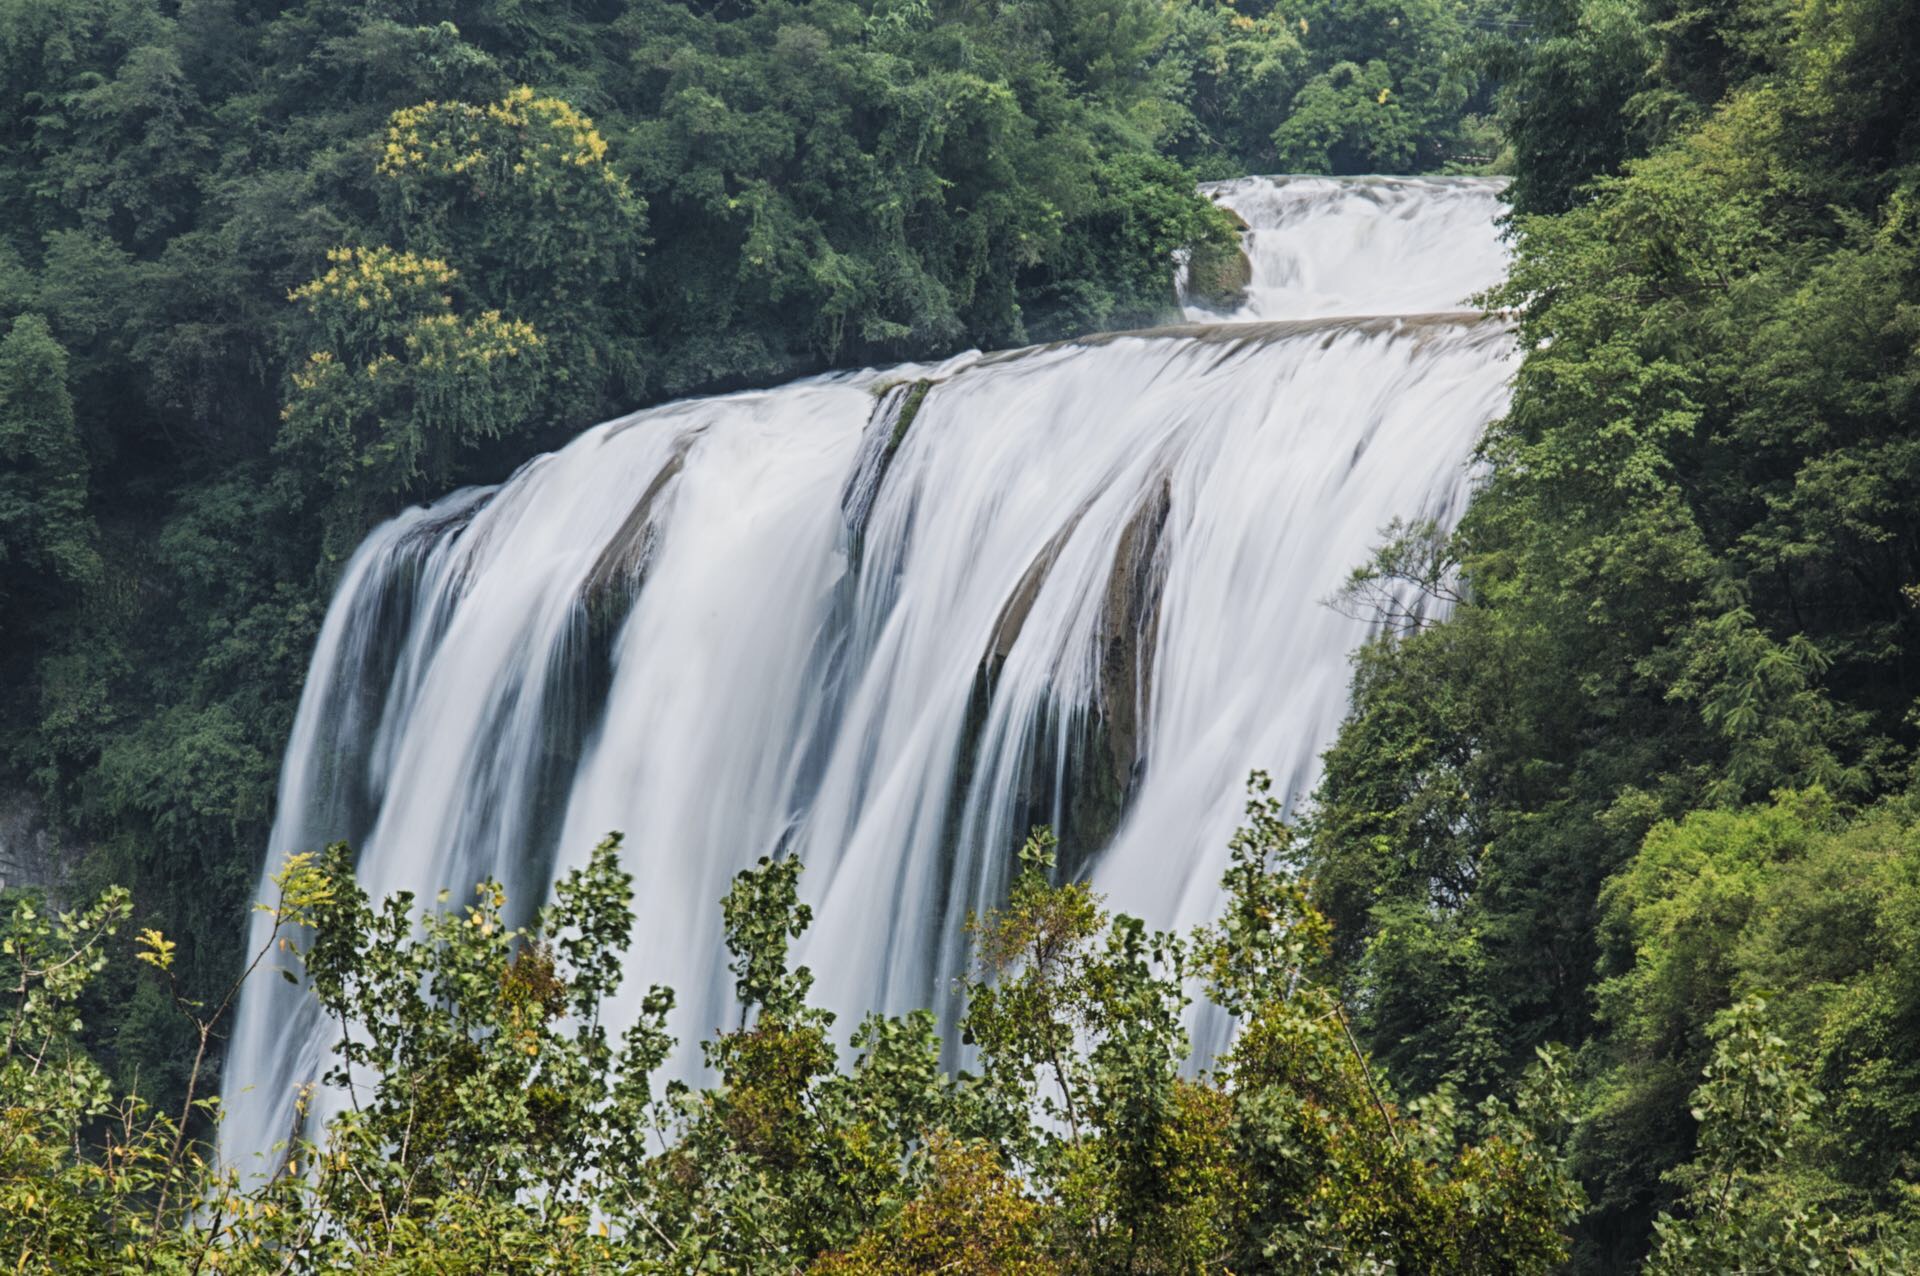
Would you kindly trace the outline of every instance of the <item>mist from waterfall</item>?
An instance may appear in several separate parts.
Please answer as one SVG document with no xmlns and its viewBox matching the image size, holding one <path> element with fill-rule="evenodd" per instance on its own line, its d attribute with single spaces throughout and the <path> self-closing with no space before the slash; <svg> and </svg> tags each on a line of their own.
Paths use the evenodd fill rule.
<svg viewBox="0 0 1920 1276">
<path fill-rule="evenodd" d="M 1192 325 L 803 381 L 783 388 L 670 404 L 598 426 L 494 488 L 465 490 L 378 528 L 349 563 L 321 634 L 286 757 L 268 863 L 342 839 L 359 848 L 359 878 L 374 896 L 410 889 L 423 899 L 492 875 L 529 908 L 609 830 L 623 830 L 637 913 L 617 1031 L 652 982 L 674 986 L 680 1074 L 695 1075 L 699 1042 L 734 1016 L 717 906 L 734 873 L 766 854 L 799 855 L 816 920 L 795 955 L 816 972 L 816 998 L 843 1017 L 933 1005 L 951 1023 L 967 915 L 1003 892 L 1013 849 L 1036 822 L 1060 831 L 1063 871 L 1090 876 L 1115 906 L 1162 926 L 1209 917 L 1251 769 L 1267 769 L 1287 794 L 1305 794 L 1345 708 L 1349 657 L 1366 626 L 1323 605 L 1394 517 L 1453 521 L 1466 503 L 1471 445 L 1504 404 L 1514 350 L 1506 327 L 1465 307 L 1504 270 L 1497 183 L 1473 179 L 1245 179 L 1206 188 L 1246 219 L 1253 280 L 1244 309 Z M 320 1020 L 308 991 L 257 979 L 244 996 L 226 1069 L 223 1150 L 231 1163 L 289 1137 L 297 1088 L 323 1072 L 338 1027 Z"/>
</svg>

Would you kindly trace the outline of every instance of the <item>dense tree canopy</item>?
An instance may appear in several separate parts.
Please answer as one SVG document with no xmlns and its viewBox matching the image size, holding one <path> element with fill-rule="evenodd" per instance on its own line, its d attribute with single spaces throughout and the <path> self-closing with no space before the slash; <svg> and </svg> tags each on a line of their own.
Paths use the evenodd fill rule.
<svg viewBox="0 0 1920 1276">
<path fill-rule="evenodd" d="M 1362 593 L 1390 580 L 1463 600 L 1449 621 L 1388 635 L 1359 656 L 1352 716 L 1328 758 L 1309 857 L 1372 1042 L 1399 1075 L 1491 1087 L 1546 1041 L 1578 1045 L 1588 1098 L 1579 1160 L 1595 1202 L 1580 1257 L 1608 1271 L 1646 1251 L 1656 1215 L 1665 1270 L 1773 1251 L 1773 1270 L 1810 1270 L 1782 1238 L 1833 1217 L 1824 1261 L 1913 1234 L 1912 1163 L 1867 1128 L 1904 1145 L 1911 964 L 1871 938 L 1904 909 L 1919 846 L 1904 812 L 1915 760 L 1920 486 L 1914 396 L 1920 384 L 1920 247 L 1913 206 L 1920 175 L 1920 32 L 1912 5 L 1857 0 L 1789 7 L 1732 0 L 1707 6 L 1542 5 L 1504 107 L 1516 162 L 1517 264 L 1495 302 L 1513 308 L 1525 353 L 1510 411 L 1481 444 L 1489 474 L 1457 536 L 1439 545 L 1416 529 L 1361 575 Z M 1783 1040 L 1776 1061 L 1825 1094 L 1736 1211 L 1701 1193 L 1718 1155 L 1697 1090 L 1729 1037 Z"/>
<path fill-rule="evenodd" d="M 977 1072 L 944 1072 L 931 1012 L 861 1021 L 845 1067 L 832 1015 L 809 1003 L 811 973 L 787 955 L 811 919 L 797 892 L 799 860 L 765 860 L 738 875 L 722 906 L 741 1020 L 702 1044 L 715 1081 L 703 1090 L 653 1080 L 672 1044 L 663 1027 L 672 991 L 651 988 L 637 1023 L 615 1038 L 599 1015 L 621 980 L 634 887 L 608 838 L 525 928 L 508 925 L 501 888 L 481 882 L 470 905 L 417 910 L 406 895 L 375 903 L 359 891 L 346 847 L 288 861 L 252 977 L 299 972 L 342 1032 L 326 1079 L 352 1099 L 316 1138 L 285 1143 L 264 1166 L 214 1167 L 182 1133 L 196 1101 L 171 1114 L 116 1090 L 83 1048 L 76 1007 L 131 908 L 124 890 L 54 919 L 24 903 L 1 924 L 0 979 L 21 994 L 1 1012 L 0 1251 L 15 1271 L 417 1272 L 422 1271 L 1129 1274 L 1217 1271 L 1543 1273 L 1565 1252 L 1564 1228 L 1579 1200 L 1563 1166 L 1565 1060 L 1546 1052 L 1511 1101 L 1488 1100 L 1469 1123 L 1445 1101 L 1406 1105 L 1352 1038 L 1338 994 L 1318 980 L 1327 928 L 1283 869 L 1288 840 L 1274 800 L 1256 792 L 1251 824 L 1235 841 L 1226 920 L 1185 935 L 1148 932 L 1137 919 L 1111 916 L 1084 885 L 1050 886 L 1053 840 L 1043 830 L 1026 845 L 1007 906 L 977 919 L 966 1028 L 980 1053 Z M 1195 984 L 1249 1025 L 1227 1056 L 1193 1076 L 1183 1015 Z M 146 984 L 177 991 L 177 942 L 148 927 L 135 938 Z M 204 1047 L 232 992 L 206 1006 L 180 1001 Z"/>
<path fill-rule="evenodd" d="M 83 586 L 100 572 L 92 523 L 87 507 L 87 459 L 78 437 L 68 382 L 67 356 L 39 315 L 19 316 L 0 343 L 0 576 L 0 602 L 19 616 L 57 596 L 61 587 Z"/>
</svg>

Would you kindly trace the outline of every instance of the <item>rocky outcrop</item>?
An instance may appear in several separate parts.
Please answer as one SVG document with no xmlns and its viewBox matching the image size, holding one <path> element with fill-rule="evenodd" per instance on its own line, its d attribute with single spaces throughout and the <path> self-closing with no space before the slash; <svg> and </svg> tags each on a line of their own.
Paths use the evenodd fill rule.
<svg viewBox="0 0 1920 1276">
<path fill-rule="evenodd" d="M 1237 309 L 1244 303 L 1253 275 L 1252 264 L 1238 235 L 1201 243 L 1192 249 L 1184 265 L 1182 293 L 1184 302 L 1225 314 Z M 1249 229 L 1247 222 L 1229 207 L 1215 205 L 1241 235 Z"/>
<path fill-rule="evenodd" d="M 1164 532 L 1171 513 L 1171 485 L 1163 480 L 1129 520 L 1118 542 L 1108 580 L 1097 639 L 1099 667 L 1095 705 L 1072 735 L 1071 753 L 1061 771 L 1065 788 L 1058 802 L 1064 814 L 1061 859 L 1063 871 L 1079 876 L 1096 852 L 1111 841 L 1129 805 L 1145 765 L 1145 729 L 1151 703 L 1153 665 L 1165 575 Z"/>
<path fill-rule="evenodd" d="M 58 900 L 63 897 L 82 849 L 63 838 L 54 829 L 41 803 L 27 790 L 9 785 L 0 786 L 0 889 L 39 889 Z"/>
<path fill-rule="evenodd" d="M 890 466 L 911 429 L 934 383 L 928 378 L 891 382 L 876 388 L 876 407 L 868 426 L 853 473 L 842 495 L 842 510 L 847 525 L 852 558 L 857 564 L 864 539 L 866 524 Z"/>
<path fill-rule="evenodd" d="M 996 672 L 1012 650 L 1025 624 L 1047 576 L 1065 545 L 1070 539 L 1087 512 L 1088 506 L 1082 505 L 1045 544 L 1023 574 L 996 621 L 983 665 L 989 674 Z"/>
<path fill-rule="evenodd" d="M 1094 853 L 1110 840 L 1126 810 L 1144 763 L 1144 729 L 1151 700 L 1151 678 L 1165 572 L 1163 540 L 1172 505 L 1171 485 L 1163 479 L 1136 511 L 1119 536 L 1109 573 L 1097 636 L 1098 686 L 1093 705 L 1073 708 L 1062 732 L 1058 718 L 1036 723 L 1014 799 L 1022 812 L 1015 827 L 1057 823 L 1060 838 L 1059 865 L 1063 876 L 1078 876 Z M 976 747 L 996 678 L 1016 642 L 1052 566 L 1086 510 L 1081 510 L 1044 546 L 1024 574 L 1000 614 L 976 679 L 966 735 L 970 750 Z M 960 794 L 972 780 L 972 757 L 964 760 Z"/>
<path fill-rule="evenodd" d="M 695 436 L 690 435 L 680 440 L 671 456 L 643 490 L 615 535 L 609 540 L 587 575 L 581 596 L 592 634 L 599 639 L 609 638 L 623 622 L 639 590 L 656 541 L 656 505 L 683 468 Z"/>
<path fill-rule="evenodd" d="M 1151 679 L 1165 575 L 1164 535 L 1172 505 L 1171 483 L 1163 479 L 1150 499 L 1140 507 L 1121 534 L 1108 583 L 1100 633 L 1100 717 L 1105 727 L 1104 769 L 1110 789 L 1123 797 L 1130 792 L 1138 764 L 1143 760 L 1143 733 L 1152 691 Z"/>
</svg>

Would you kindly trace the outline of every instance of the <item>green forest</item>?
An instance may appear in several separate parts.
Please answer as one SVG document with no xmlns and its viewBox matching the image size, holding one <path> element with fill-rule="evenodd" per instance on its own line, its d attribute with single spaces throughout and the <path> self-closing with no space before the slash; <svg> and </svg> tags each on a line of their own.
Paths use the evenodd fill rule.
<svg viewBox="0 0 1920 1276">
<path fill-rule="evenodd" d="M 0 929 L 0 1258 L 19 1271 L 1464 1272 L 1902 1272 L 1920 1265 L 1920 8 L 1900 0 L 466 0 L 0 0 L 0 814 L 44 830 L 63 869 L 58 889 L 7 889 Z M 1355 658 L 1349 715 L 1296 822 L 1257 776 L 1216 924 L 1154 933 L 1054 871 L 1051 839 L 1035 834 L 1005 906 L 974 920 L 965 1027 L 979 1066 L 946 1074 L 931 1017 L 868 1018 L 845 1051 L 788 948 L 809 924 L 792 859 L 749 869 L 721 902 L 742 1022 L 705 1044 L 708 1088 L 660 1082 L 669 989 L 618 1039 L 597 1012 L 620 978 L 634 884 L 606 845 L 524 926 L 493 883 L 449 882 L 441 903 L 364 897 L 345 847 L 293 858 L 278 875 L 273 951 L 244 950 L 282 750 L 337 572 L 368 529 L 408 504 L 505 475 L 599 419 L 678 396 L 1169 321 L 1178 254 L 1201 289 L 1237 287 L 1237 227 L 1195 182 L 1271 172 L 1505 174 L 1514 268 L 1482 304 L 1510 316 L 1523 352 L 1508 411 L 1479 441 L 1480 484 L 1458 529 L 1396 524 L 1341 605 L 1412 587 L 1445 604 L 1389 622 Z M 337 1066 L 355 1106 L 268 1182 L 219 1169 L 208 1144 L 236 978 L 291 953 L 349 1037 Z M 1195 1075 L 1183 1015 L 1199 999 L 1240 1020 L 1232 1050 Z"/>
</svg>

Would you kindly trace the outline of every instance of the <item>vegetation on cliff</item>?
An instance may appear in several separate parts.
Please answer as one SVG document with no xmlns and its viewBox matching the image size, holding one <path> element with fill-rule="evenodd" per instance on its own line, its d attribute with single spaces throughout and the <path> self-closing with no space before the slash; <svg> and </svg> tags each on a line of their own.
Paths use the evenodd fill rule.
<svg viewBox="0 0 1920 1276">
<path fill-rule="evenodd" d="M 1450 1081 L 1475 1094 L 1498 1086 L 1547 1042 L 1574 1047 L 1583 1103 L 1576 1162 L 1594 1202 L 1577 1253 L 1583 1269 L 1620 1270 L 1650 1251 L 1664 1270 L 1861 1270 L 1914 1240 L 1920 986 L 1906 939 L 1920 851 L 1912 813 L 1920 658 L 1920 474 L 1915 389 L 1920 386 L 1920 16 L 1911 5 L 1865 0 L 1786 6 L 1738 0 L 1698 7 L 1552 3 L 1527 6 L 1540 38 L 1509 83 L 1518 262 L 1494 302 L 1514 308 L 1526 354 L 1509 413 L 1482 441 L 1489 476 L 1457 534 L 1441 541 L 1415 528 L 1360 576 L 1362 592 L 1396 580 L 1458 601 L 1449 620 L 1387 634 L 1358 657 L 1352 715 L 1330 755 L 1313 822 L 1308 869 L 1335 928 L 1364 1039 L 1415 1089 Z M 1695 1093 L 1725 1076 L 1727 1041 L 1744 1033 L 1770 1043 L 1776 1144 L 1764 1173 L 1734 1173 Z"/>
</svg>

